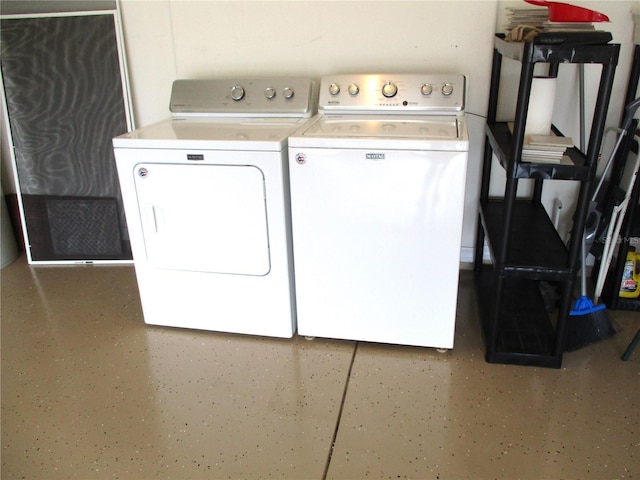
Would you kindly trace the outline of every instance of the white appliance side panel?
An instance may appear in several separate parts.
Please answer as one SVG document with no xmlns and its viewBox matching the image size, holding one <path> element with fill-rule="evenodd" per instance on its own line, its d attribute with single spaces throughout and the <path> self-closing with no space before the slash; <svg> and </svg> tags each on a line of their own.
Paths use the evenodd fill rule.
<svg viewBox="0 0 640 480">
<path fill-rule="evenodd" d="M 441 152 L 290 148 L 290 163 L 293 232 L 299 333 L 303 335 L 446 348 L 453 348 L 467 157 L 467 152 Z M 303 154 L 303 163 L 298 162 L 299 154 Z M 367 160 L 371 152 L 378 154 Z"/>
<path fill-rule="evenodd" d="M 140 163 L 135 165 L 131 173 L 134 178 L 147 258 L 149 263 L 159 268 L 250 275 L 266 275 L 270 269 L 269 250 L 265 198 L 264 177 L 260 169 L 254 166 L 185 164 Z"/>
</svg>

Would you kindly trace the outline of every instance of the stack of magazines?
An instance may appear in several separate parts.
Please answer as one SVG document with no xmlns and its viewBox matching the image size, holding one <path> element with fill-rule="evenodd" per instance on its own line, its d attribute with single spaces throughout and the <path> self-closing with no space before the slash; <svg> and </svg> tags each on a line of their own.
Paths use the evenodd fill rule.
<svg viewBox="0 0 640 480">
<path fill-rule="evenodd" d="M 574 146 L 571 138 L 553 135 L 527 135 L 523 146 L 521 158 L 523 162 L 540 163 L 570 163 L 571 161 L 565 154 L 566 150 Z"/>
<path fill-rule="evenodd" d="M 593 23 L 587 22 L 553 22 L 548 19 L 548 8 L 511 8 L 506 8 L 508 22 L 505 28 L 505 32 L 508 40 L 513 41 L 531 41 L 536 34 L 542 32 L 577 32 L 594 31 L 595 27 Z"/>
<path fill-rule="evenodd" d="M 506 8 L 508 23 L 505 30 L 508 32 L 513 28 L 520 25 L 525 25 L 541 29 L 546 21 L 548 23 L 548 12 L 547 8 Z"/>
</svg>

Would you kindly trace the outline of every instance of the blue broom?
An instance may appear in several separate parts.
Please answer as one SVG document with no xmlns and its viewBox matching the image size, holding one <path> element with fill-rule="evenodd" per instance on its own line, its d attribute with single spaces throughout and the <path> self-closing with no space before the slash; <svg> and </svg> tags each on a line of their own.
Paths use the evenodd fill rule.
<svg viewBox="0 0 640 480">
<path fill-rule="evenodd" d="M 573 351 L 586 346 L 611 337 L 615 331 L 610 321 L 604 304 L 595 305 L 587 295 L 586 266 L 586 243 L 584 234 L 582 238 L 581 269 L 581 295 L 576 301 L 573 308 L 569 314 L 565 347 L 565 351 Z"/>
</svg>

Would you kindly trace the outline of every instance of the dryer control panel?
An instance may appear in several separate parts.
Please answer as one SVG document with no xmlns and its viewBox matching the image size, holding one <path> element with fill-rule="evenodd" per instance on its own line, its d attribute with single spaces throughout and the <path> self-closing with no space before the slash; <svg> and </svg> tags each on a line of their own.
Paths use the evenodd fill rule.
<svg viewBox="0 0 640 480">
<path fill-rule="evenodd" d="M 207 79 L 198 80 L 184 79 L 174 81 L 171 94 L 170 109 L 174 116 L 249 117 L 309 117 L 314 113 L 314 82 L 308 78 L 288 77 L 271 77 L 267 78 Z"/>
<path fill-rule="evenodd" d="M 335 75 L 323 77 L 320 84 L 319 103 L 318 110 L 326 114 L 337 113 L 344 114 L 351 113 L 428 114 L 441 114 L 452 115 L 464 112 L 466 83 L 464 75 L 456 74 L 356 74 L 354 75 Z"/>
</svg>

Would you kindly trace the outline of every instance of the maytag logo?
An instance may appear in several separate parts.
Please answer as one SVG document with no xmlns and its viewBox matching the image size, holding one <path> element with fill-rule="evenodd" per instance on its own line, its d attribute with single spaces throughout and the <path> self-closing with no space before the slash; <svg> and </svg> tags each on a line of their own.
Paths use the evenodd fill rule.
<svg viewBox="0 0 640 480">
<path fill-rule="evenodd" d="M 376 160 L 380 160 L 385 159 L 385 154 L 383 153 L 366 153 L 366 159 Z"/>
</svg>

